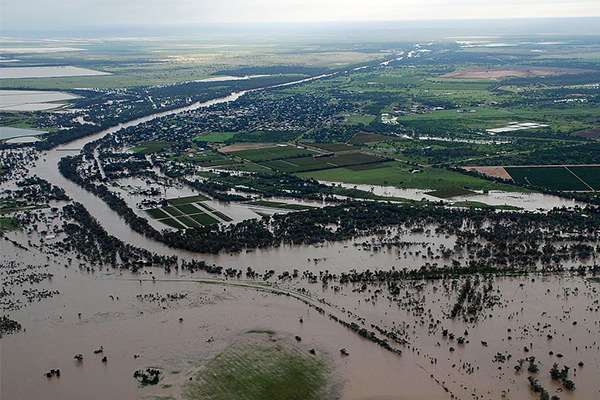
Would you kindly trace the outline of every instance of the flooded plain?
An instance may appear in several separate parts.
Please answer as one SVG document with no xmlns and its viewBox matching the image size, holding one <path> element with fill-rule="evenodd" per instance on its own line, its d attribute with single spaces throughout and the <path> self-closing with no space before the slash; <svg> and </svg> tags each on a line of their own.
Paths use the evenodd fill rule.
<svg viewBox="0 0 600 400">
<path fill-rule="evenodd" d="M 321 183 L 328 184 L 332 184 L 346 188 L 356 188 L 361 190 L 368 191 L 381 196 L 388 196 L 404 198 L 418 201 L 425 200 L 435 202 L 443 202 L 449 204 L 466 201 L 479 202 L 494 206 L 511 206 L 520 208 L 527 211 L 548 210 L 558 207 L 573 207 L 578 206 L 582 207 L 586 204 L 575 200 L 539 193 L 529 193 L 509 192 L 492 190 L 485 193 L 482 191 L 475 191 L 475 194 L 467 196 L 457 196 L 447 199 L 442 199 L 426 194 L 432 190 L 418 189 L 406 189 L 388 186 L 349 184 L 338 182 L 332 182 L 322 181 Z"/>
<path fill-rule="evenodd" d="M 48 132 L 39 130 L 9 127 L 2 126 L 0 129 L 0 140 L 22 137 L 27 137 L 40 135 Z"/>
<path fill-rule="evenodd" d="M 67 93 L 52 91 L 37 91 L 15 90 L 0 90 L 0 111 L 21 112 L 43 111 L 55 109 L 64 106 L 64 102 L 78 97 Z"/>
<path fill-rule="evenodd" d="M 91 76 L 110 75 L 110 73 L 72 66 L 46 66 L 42 67 L 0 67 L 0 79 L 11 79 L 34 78 L 72 77 L 79 76 Z"/>
<path fill-rule="evenodd" d="M 321 245 L 290 245 L 231 254 L 204 255 L 175 250 L 132 231 L 104 202 L 60 175 L 56 165 L 63 156 L 77 154 L 85 144 L 122 127 L 131 126 L 160 116 L 156 115 L 124 124 L 43 153 L 30 172 L 64 189 L 73 200 L 82 203 L 110 234 L 135 246 L 163 255 L 177 255 L 182 260 L 200 260 L 245 271 L 248 267 L 261 273 L 272 269 L 276 274 L 253 278 L 243 274 L 227 278 L 189 269 L 148 267 L 133 270 L 85 265 L 74 251 L 59 252 L 55 246 L 63 238 L 59 230 L 42 222 L 52 209 L 35 210 L 36 229 L 8 233 L 0 242 L 3 290 L 2 302 L 6 315 L 22 324 L 23 331 L 4 336 L 0 341 L 2 356 L 2 397 L 9 399 L 87 399 L 126 398 L 130 399 L 183 398 L 182 387 L 216 355 L 233 344 L 246 342 L 250 331 L 267 332 L 280 347 L 295 338 L 298 348 L 325 360 L 332 368 L 331 380 L 339 387 L 337 398 L 353 400 L 462 399 L 536 399 L 540 396 L 529 389 L 528 377 L 532 377 L 560 399 L 591 399 L 600 397 L 599 284 L 576 272 L 548 273 L 496 277 L 484 276 L 407 280 L 393 285 L 386 281 L 346 282 L 319 279 L 324 275 L 366 271 L 412 270 L 443 261 L 439 256 L 441 247 L 453 247 L 456 238 L 427 232 L 397 232 L 407 245 L 387 247 L 373 246 L 375 236 Z M 469 281 L 478 297 L 483 292 L 487 300 L 472 317 L 449 318 L 460 291 Z M 483 195 L 527 209 L 548 209 L 561 202 L 552 196 L 500 193 Z M 377 194 L 422 200 L 425 191 L 356 185 Z M 576 390 L 567 390 L 548 373 L 554 362 L 569 367 L 569 378 L 575 382 Z M 151 367 L 162 371 L 157 385 L 141 386 L 133 375 L 135 371 Z M 143 184 L 136 180 L 121 180 L 119 190 L 132 206 L 140 200 L 130 189 Z M 248 208 L 210 203 L 213 207 L 243 220 Z M 238 98 L 244 93 L 235 93 L 226 98 L 187 107 L 191 109 Z M 298 275 L 280 278 L 276 275 L 298 269 Z M 188 193 L 175 188 L 168 195 L 184 195 Z M 380 337 L 393 351 L 372 340 Z M 538 372 L 527 372 L 528 364 L 536 365 Z M 60 369 L 60 376 L 46 374 L 52 369 Z M 492 204 L 476 195 L 467 198 Z"/>
<path fill-rule="evenodd" d="M 518 360 L 535 355 L 540 372 L 535 375 L 543 385 L 564 399 L 590 399 L 599 396 L 598 375 L 600 364 L 598 284 L 577 275 L 492 278 L 496 303 L 481 314 L 478 322 L 447 319 L 454 295 L 452 279 L 405 283 L 399 296 L 389 295 L 385 284 L 311 284 L 304 276 L 282 281 L 272 278 L 269 284 L 245 278 L 217 278 L 202 272 L 148 268 L 135 273 L 119 269 L 78 266 L 63 256 L 49 256 L 53 238 L 37 249 L 22 250 L 2 240 L 2 262 L 17 262 L 19 266 L 38 265 L 53 276 L 41 282 L 13 283 L 2 269 L 4 288 L 22 300 L 21 306 L 6 313 L 21 323 L 25 331 L 2 337 L 2 395 L 8 399 L 77 399 L 84 391 L 87 399 L 124 398 L 152 398 L 163 395 L 181 399 L 181 388 L 210 358 L 232 344 L 245 342 L 249 331 L 272 331 L 282 347 L 292 337 L 301 336 L 304 350 L 314 349 L 331 364 L 341 399 L 442 399 L 459 398 L 504 399 L 537 399 L 527 386 L 527 372 L 514 370 Z M 407 343 L 394 346 L 404 352 L 398 357 L 332 320 L 332 316 L 367 327 L 375 325 L 398 333 Z M 283 249 L 267 250 L 243 261 L 259 272 L 266 266 L 261 255 L 281 252 L 280 268 L 319 271 L 326 265 L 306 261 L 299 250 Z M 316 249 L 336 263 L 341 271 L 362 266 L 343 245 Z M 569 366 L 578 389 L 566 392 L 546 374 L 554 362 Z M 158 385 L 141 387 L 133 377 L 133 371 L 151 366 L 164 372 Z M 56 294 L 28 302 L 22 294 L 33 289 Z M 38 236 L 10 235 L 19 243 L 41 243 Z M 59 368 L 61 376 L 47 378 L 44 373 Z M 83 354 L 83 361 L 73 360 L 75 354 Z M 317 312 L 309 303 L 324 309 L 324 313 Z M 350 356 L 339 356 L 343 347 Z M 304 255 L 319 256 L 308 249 Z M 446 328 L 451 338 L 442 336 Z M 460 345 L 459 336 L 467 338 Z M 102 347 L 102 354 L 93 353 Z"/>
</svg>

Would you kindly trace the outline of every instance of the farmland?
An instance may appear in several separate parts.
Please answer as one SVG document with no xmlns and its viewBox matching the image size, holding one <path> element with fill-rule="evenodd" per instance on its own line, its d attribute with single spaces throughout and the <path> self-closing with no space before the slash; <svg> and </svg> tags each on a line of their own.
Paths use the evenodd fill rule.
<svg viewBox="0 0 600 400">
<path fill-rule="evenodd" d="M 437 168 L 426 167 L 420 169 L 416 172 L 412 172 L 414 167 L 400 162 L 391 161 L 377 164 L 372 164 L 370 169 L 360 169 L 351 167 L 299 173 L 300 177 L 308 177 L 325 181 L 342 182 L 352 184 L 371 184 L 385 186 L 394 186 L 400 188 L 435 189 L 435 190 L 462 187 L 474 190 L 486 189 L 491 190 L 515 190 L 510 185 L 492 182 L 479 178 L 468 176 L 460 173 Z"/>
<path fill-rule="evenodd" d="M 273 147 L 269 147 L 258 149 L 234 151 L 228 154 L 254 162 L 278 160 L 289 158 L 314 155 L 316 153 L 310 150 L 302 149 L 290 146 L 277 146 Z"/>
<path fill-rule="evenodd" d="M 538 166 L 520 166 L 518 167 L 505 167 L 505 169 L 515 181 L 523 185 L 541 187 L 553 190 L 576 191 L 585 191 L 598 190 L 600 181 L 598 179 L 600 168 L 599 166 L 550 166 L 546 167 Z"/>
<path fill-rule="evenodd" d="M 209 198 L 201 195 L 193 196 L 172 199 L 166 200 L 172 205 L 144 210 L 150 217 L 168 226 L 178 229 L 192 228 L 198 226 L 210 225 L 222 222 L 230 222 L 231 218 L 219 211 L 213 209 L 213 208 L 201 203 Z"/>
</svg>

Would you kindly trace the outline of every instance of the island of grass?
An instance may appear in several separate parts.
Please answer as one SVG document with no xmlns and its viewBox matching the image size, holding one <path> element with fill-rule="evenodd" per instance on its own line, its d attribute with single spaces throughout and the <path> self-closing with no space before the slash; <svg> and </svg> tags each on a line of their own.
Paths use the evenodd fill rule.
<svg viewBox="0 0 600 400">
<path fill-rule="evenodd" d="M 243 344 L 233 344 L 202 365 L 200 371 L 183 387 L 183 398 L 188 400 L 324 400 L 332 398 L 331 389 L 330 368 L 327 363 L 319 354 L 311 355 L 308 350 L 288 340 L 280 340 L 274 336 L 274 332 L 257 330 L 246 333 L 252 337 Z"/>
<path fill-rule="evenodd" d="M 9 231 L 16 230 L 20 229 L 20 224 L 18 220 L 18 219 L 10 217 L 0 217 L 0 231 L 6 230 Z"/>
</svg>

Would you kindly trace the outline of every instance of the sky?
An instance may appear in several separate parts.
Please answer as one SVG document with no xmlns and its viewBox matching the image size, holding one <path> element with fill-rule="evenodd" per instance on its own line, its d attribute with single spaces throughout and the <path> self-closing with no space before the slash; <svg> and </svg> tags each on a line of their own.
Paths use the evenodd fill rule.
<svg viewBox="0 0 600 400">
<path fill-rule="evenodd" d="M 90 27 L 137 25 L 161 25 L 207 23 L 248 22 L 304 22 L 404 20 L 514 18 L 568 17 L 600 17 L 600 0 L 386 0 L 0 0 L 0 36 L 3 31 L 26 30 L 80 29 Z"/>
</svg>

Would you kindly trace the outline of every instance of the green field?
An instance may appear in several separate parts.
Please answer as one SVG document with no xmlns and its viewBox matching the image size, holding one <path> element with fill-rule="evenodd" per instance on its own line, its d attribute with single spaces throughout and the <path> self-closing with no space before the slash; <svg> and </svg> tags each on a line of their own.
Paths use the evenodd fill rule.
<svg viewBox="0 0 600 400">
<path fill-rule="evenodd" d="M 198 142 L 211 142 L 220 143 L 225 142 L 233 137 L 240 132 L 210 132 L 210 133 L 196 137 L 195 140 Z"/>
<path fill-rule="evenodd" d="M 355 151 L 356 149 L 355 147 L 342 143 L 310 143 L 309 145 L 312 147 L 320 149 L 329 152 L 334 152 Z"/>
<path fill-rule="evenodd" d="M 166 218 L 164 219 L 160 219 L 159 221 L 171 227 L 178 229 L 183 229 L 186 227 L 180 223 L 176 220 L 172 218 Z"/>
<path fill-rule="evenodd" d="M 208 225 L 218 223 L 219 221 L 207 214 L 201 213 L 203 214 L 199 214 L 189 215 L 190 219 L 191 218 L 196 222 L 201 225 Z"/>
<path fill-rule="evenodd" d="M 247 160 L 256 162 L 261 161 L 267 161 L 314 155 L 316 153 L 310 150 L 302 149 L 290 146 L 273 146 L 275 147 L 270 147 L 258 149 L 242 150 L 229 153 L 230 154 Z"/>
<path fill-rule="evenodd" d="M 562 167 L 506 167 L 505 169 L 514 180 L 521 184 L 542 187 L 553 190 L 572 191 L 581 191 L 590 190 L 588 186 L 586 185 L 568 170 Z"/>
<path fill-rule="evenodd" d="M 330 383 L 330 368 L 320 355 L 310 355 L 308 350 L 291 343 L 286 344 L 274 337 L 273 333 L 257 331 L 246 335 L 260 335 L 266 338 L 260 342 L 240 343 L 231 345 L 211 359 L 201 365 L 200 370 L 183 388 L 183 399 L 188 400 L 327 400 L 331 398 L 327 390 Z"/>
<path fill-rule="evenodd" d="M 334 166 L 325 162 L 323 158 L 303 157 L 298 158 L 292 158 L 284 160 L 277 160 L 262 162 L 259 164 L 277 171 L 290 173 L 313 170 L 316 170 L 329 168 L 333 168 Z"/>
<path fill-rule="evenodd" d="M 213 214 L 219 217 L 226 222 L 229 222 L 233 220 L 232 218 L 219 211 L 215 211 L 217 210 L 213 211 Z"/>
<path fill-rule="evenodd" d="M 189 215 L 185 215 L 184 217 L 183 215 L 181 216 L 175 217 L 179 222 L 183 224 L 188 228 L 192 228 L 198 226 L 195 219 L 190 219 L 194 216 Z M 203 225 L 205 224 L 200 224 Z"/>
<path fill-rule="evenodd" d="M 152 209 L 146 210 L 146 213 L 150 215 L 151 218 L 156 219 L 168 218 L 170 216 L 162 210 L 158 208 L 154 208 L 156 209 Z"/>
<path fill-rule="evenodd" d="M 387 186 L 392 186 L 400 188 L 430 189 L 432 190 L 449 189 L 460 187 L 475 190 L 487 189 L 494 190 L 519 191 L 515 186 L 493 182 L 483 179 L 440 168 L 426 167 L 419 169 L 423 172 L 414 173 L 410 172 L 414 167 L 400 162 L 392 161 L 383 163 L 373 164 L 376 168 L 365 170 L 354 171 L 349 168 L 339 168 L 308 172 L 298 173 L 297 176 L 333 182 L 341 182 L 351 184 L 367 184 Z"/>
<path fill-rule="evenodd" d="M 368 154 L 355 152 L 353 153 L 347 153 L 332 155 L 334 156 L 322 157 L 321 159 L 328 163 L 333 164 L 337 166 L 344 167 L 348 166 L 383 162 L 387 160 L 381 157 L 375 156 Z"/>
<path fill-rule="evenodd" d="M 590 186 L 595 190 L 600 191 L 600 166 L 569 166 L 568 168 L 579 177 L 582 179 Z"/>
<path fill-rule="evenodd" d="M 193 214 L 201 212 L 201 210 L 192 204 L 180 204 L 182 205 L 177 205 L 176 208 L 184 214 Z"/>
<path fill-rule="evenodd" d="M 183 197 L 167 199 L 168 202 L 174 205 L 179 205 L 206 201 L 210 199 L 205 196 L 201 195 L 197 195 L 193 196 Z"/>
<path fill-rule="evenodd" d="M 373 143 L 392 140 L 401 140 L 403 139 L 397 136 L 392 136 L 377 134 L 367 133 L 363 132 L 359 132 L 348 141 L 348 144 L 356 144 Z"/>
<path fill-rule="evenodd" d="M 375 118 L 374 116 L 366 115 L 350 115 L 346 117 L 345 118 L 344 123 L 350 125 L 356 125 L 360 124 L 367 125 L 372 122 Z"/>
<path fill-rule="evenodd" d="M 137 153 L 144 154 L 144 155 L 159 152 L 170 147 L 172 143 L 170 142 L 151 141 L 149 142 L 143 142 L 139 143 L 136 147 L 132 148 L 131 150 Z"/>
</svg>

